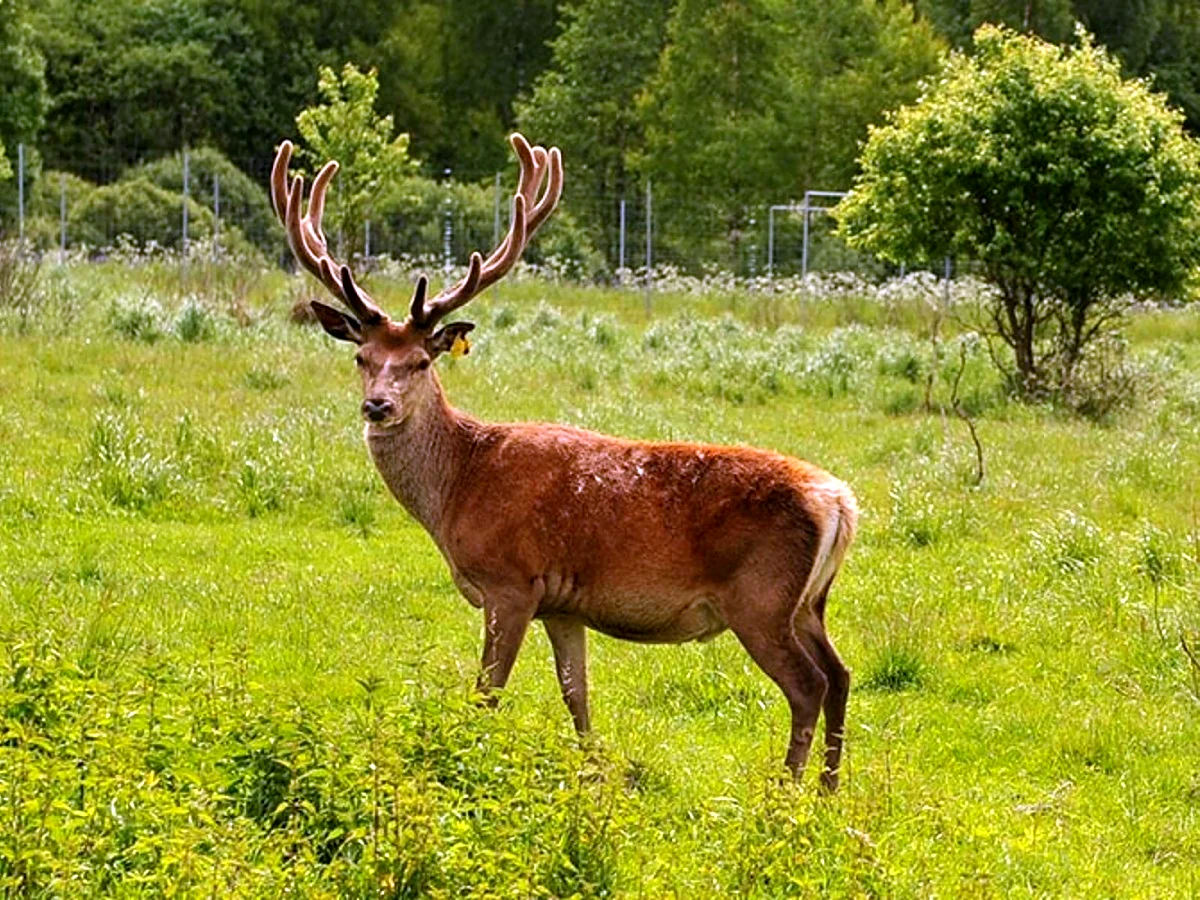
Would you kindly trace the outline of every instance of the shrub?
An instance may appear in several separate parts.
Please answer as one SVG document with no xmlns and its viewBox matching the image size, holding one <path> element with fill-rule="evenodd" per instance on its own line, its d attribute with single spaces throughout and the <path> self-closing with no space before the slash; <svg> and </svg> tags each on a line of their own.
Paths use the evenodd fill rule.
<svg viewBox="0 0 1200 900">
<path fill-rule="evenodd" d="M 266 190 L 242 171 L 216 149 L 208 147 L 189 150 L 189 190 L 193 200 L 207 209 L 211 204 L 214 180 L 219 178 L 219 188 L 222 235 L 230 227 L 227 223 L 235 224 L 242 236 L 269 257 L 279 256 L 285 249 L 284 234 L 274 215 Z M 120 183 L 144 180 L 180 198 L 183 190 L 183 157 L 181 152 L 128 169 L 121 177 Z M 211 226 L 206 234 L 211 236 Z"/>
<path fill-rule="evenodd" d="M 896 113 L 888 125 L 871 131 L 852 193 L 837 208 L 841 231 L 852 244 L 896 263 L 931 265 L 945 257 L 975 260 L 997 292 L 983 321 L 1012 351 L 1012 386 L 1028 398 L 1060 394 L 1071 386 L 1090 343 L 1119 321 L 1122 295 L 1162 296 L 1183 294 L 1200 264 L 1200 149 L 1182 131 L 1182 116 L 1142 82 L 1122 80 L 1120 64 L 1081 31 L 1078 47 L 1062 48 L 991 25 L 974 34 L 975 55 L 956 54 L 919 102 Z"/>
<path fill-rule="evenodd" d="M 42 303 L 43 296 L 41 259 L 31 254 L 17 241 L 0 241 L 0 314 L 5 319 L 12 318 L 20 332 L 26 331 Z"/>
<path fill-rule="evenodd" d="M 94 247 L 110 246 L 120 235 L 126 235 L 135 245 L 179 249 L 182 244 L 182 196 L 162 188 L 144 177 L 138 176 L 97 188 L 84 196 L 80 202 L 71 205 L 68 214 L 68 236 L 72 245 L 82 244 Z M 188 202 L 189 240 L 196 244 L 212 239 L 214 218 L 211 212 L 189 196 Z M 252 252 L 246 240 L 237 227 L 221 225 L 221 245 L 227 252 L 242 253 Z"/>
<path fill-rule="evenodd" d="M 192 343 L 210 340 L 216 336 L 217 328 L 216 320 L 211 311 L 194 297 L 189 297 L 184 303 L 174 321 L 173 330 L 176 336 L 184 342 Z"/>
<path fill-rule="evenodd" d="M 928 676 L 928 667 L 923 657 L 915 648 L 906 644 L 889 643 L 876 652 L 866 665 L 861 681 L 863 689 L 893 692 L 919 687 L 925 682 Z"/>
<path fill-rule="evenodd" d="M 1051 567 L 1065 573 L 1079 573 L 1092 566 L 1099 561 L 1107 550 L 1108 538 L 1095 522 L 1080 513 L 1068 510 L 1061 513 L 1056 519 L 1031 533 L 1031 540 L 1036 553 Z"/>
</svg>

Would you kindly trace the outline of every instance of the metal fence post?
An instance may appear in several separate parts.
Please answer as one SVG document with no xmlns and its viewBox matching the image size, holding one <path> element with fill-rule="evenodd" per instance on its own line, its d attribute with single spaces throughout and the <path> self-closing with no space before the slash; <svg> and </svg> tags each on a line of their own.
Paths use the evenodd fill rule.
<svg viewBox="0 0 1200 900">
<path fill-rule="evenodd" d="M 447 191 L 444 203 L 443 242 L 443 266 L 444 276 L 449 279 L 452 269 L 452 252 L 453 222 L 452 217 L 453 205 L 450 193 L 450 178 L 453 171 L 448 167 L 444 170 L 445 182 Z"/>
<path fill-rule="evenodd" d="M 802 209 L 803 223 L 802 264 L 802 279 L 806 278 L 808 272 L 809 250 L 809 235 L 810 215 L 809 200 L 807 192 Z"/>
<path fill-rule="evenodd" d="M 24 194 L 25 178 L 25 146 L 23 142 L 18 144 L 18 241 L 23 244 L 25 229 L 25 198 Z"/>
<path fill-rule="evenodd" d="M 500 172 L 496 172 L 494 180 L 493 241 L 493 247 L 498 246 L 500 241 L 501 230 L 501 180 L 502 176 Z"/>
<path fill-rule="evenodd" d="M 756 217 L 751 215 L 748 222 L 749 230 L 748 265 L 748 276 L 753 280 L 757 275 L 757 246 L 755 237 L 757 224 Z"/>
<path fill-rule="evenodd" d="M 188 252 L 189 238 L 189 213 L 188 206 L 190 173 L 189 168 L 190 164 L 188 147 L 182 150 L 182 220 L 181 243 L 182 258 L 185 264 Z"/>
<path fill-rule="evenodd" d="M 644 294 L 644 301 L 647 314 L 651 311 L 651 293 L 653 260 L 652 247 L 652 229 L 653 213 L 652 182 L 649 178 L 646 187 L 646 247 L 645 251 L 646 271 Z"/>
<path fill-rule="evenodd" d="M 776 206 L 771 206 L 768 210 L 768 233 L 767 266 L 766 273 L 769 280 L 773 278 L 774 246 L 774 226 Z"/>
<path fill-rule="evenodd" d="M 67 201 L 66 178 L 65 173 L 60 173 L 60 250 L 59 259 L 60 265 L 65 265 L 66 259 L 67 235 Z"/>
<path fill-rule="evenodd" d="M 213 181 L 213 201 L 214 221 L 213 230 L 212 253 L 213 260 L 215 261 L 219 258 L 220 250 L 219 234 L 220 230 L 220 189 L 219 174 L 214 172 Z"/>
<path fill-rule="evenodd" d="M 623 273 L 626 267 L 626 200 L 622 198 L 619 204 L 619 244 L 618 267 L 618 273 Z M 619 274 L 619 279 L 623 277 Z"/>
</svg>

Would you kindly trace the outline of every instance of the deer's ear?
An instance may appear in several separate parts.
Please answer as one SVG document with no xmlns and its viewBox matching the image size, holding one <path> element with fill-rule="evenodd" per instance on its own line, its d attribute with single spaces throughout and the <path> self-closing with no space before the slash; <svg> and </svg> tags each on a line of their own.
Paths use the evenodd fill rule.
<svg viewBox="0 0 1200 900">
<path fill-rule="evenodd" d="M 310 305 L 319 322 L 328 334 L 337 339 L 358 344 L 363 344 L 362 328 L 358 320 L 343 312 L 318 301 L 312 301 Z"/>
<path fill-rule="evenodd" d="M 455 322 L 446 325 L 438 330 L 426 340 L 425 346 L 431 357 L 435 357 L 445 352 L 455 351 L 457 355 L 469 352 L 469 344 L 466 339 L 466 335 L 476 327 L 474 323 L 468 322 Z M 461 349 L 456 351 L 456 346 Z"/>
</svg>

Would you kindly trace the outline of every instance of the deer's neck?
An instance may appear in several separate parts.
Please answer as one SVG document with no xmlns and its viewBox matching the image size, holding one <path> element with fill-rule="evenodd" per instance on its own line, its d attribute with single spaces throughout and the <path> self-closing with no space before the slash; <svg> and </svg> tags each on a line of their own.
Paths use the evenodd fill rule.
<svg viewBox="0 0 1200 900">
<path fill-rule="evenodd" d="M 386 429 L 366 428 L 366 440 L 375 463 L 390 491 L 416 520 L 440 543 L 444 513 L 455 484 L 469 457 L 479 423 L 451 407 L 440 391 L 436 400 L 413 412 L 400 426 Z"/>
</svg>

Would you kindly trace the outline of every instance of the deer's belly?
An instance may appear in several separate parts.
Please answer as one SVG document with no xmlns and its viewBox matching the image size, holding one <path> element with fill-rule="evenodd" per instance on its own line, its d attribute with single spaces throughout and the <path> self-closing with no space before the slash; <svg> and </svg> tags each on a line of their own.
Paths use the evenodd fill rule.
<svg viewBox="0 0 1200 900">
<path fill-rule="evenodd" d="M 715 598 L 709 595 L 684 595 L 627 593 L 618 591 L 586 592 L 564 604 L 546 603 L 546 613 L 555 612 L 555 606 L 582 620 L 592 629 L 616 638 L 645 643 L 679 643 L 714 638 L 728 627 L 717 608 Z"/>
</svg>

